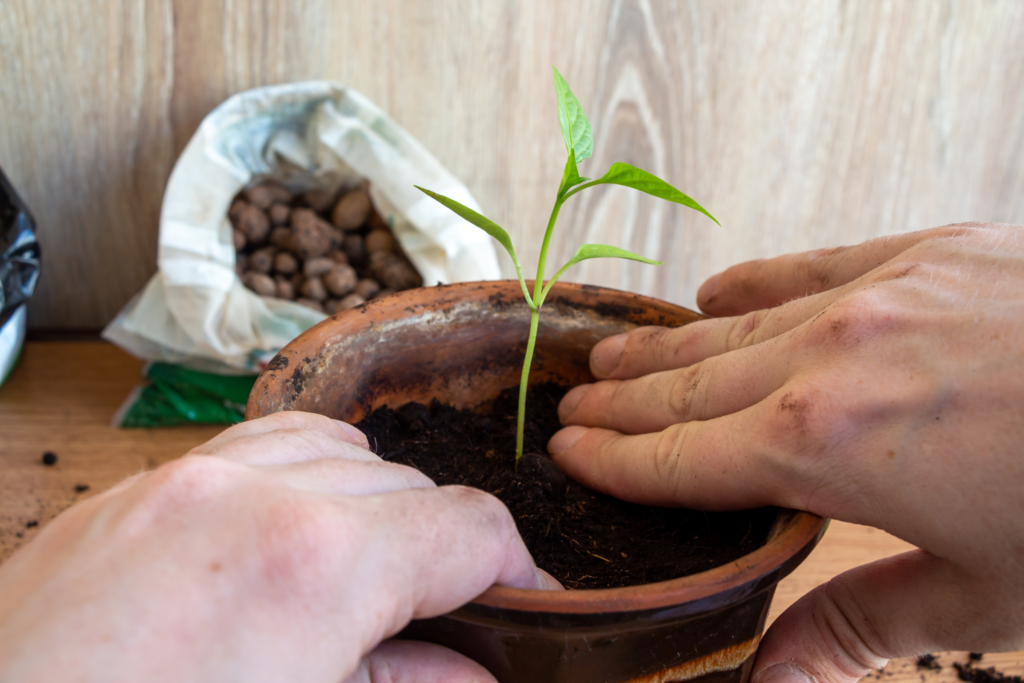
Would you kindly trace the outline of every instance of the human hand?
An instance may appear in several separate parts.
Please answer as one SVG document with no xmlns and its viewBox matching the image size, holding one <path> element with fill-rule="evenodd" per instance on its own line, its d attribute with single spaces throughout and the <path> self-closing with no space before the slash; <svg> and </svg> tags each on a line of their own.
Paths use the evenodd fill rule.
<svg viewBox="0 0 1024 683">
<path fill-rule="evenodd" d="M 424 643 L 384 641 L 413 619 L 451 611 L 496 584 L 527 588 L 552 588 L 558 585 L 535 567 L 506 508 L 496 498 L 475 489 L 436 486 L 418 470 L 382 461 L 367 449 L 366 438 L 358 430 L 320 415 L 285 412 L 235 426 L 182 458 L 128 480 L 62 513 L 0 568 L 0 681 L 354 681 L 494 681 L 481 667 L 452 651 Z"/>
<path fill-rule="evenodd" d="M 558 408 L 564 427 L 548 444 L 555 460 L 572 478 L 618 497 L 644 503 L 724 510 L 777 505 L 884 529 L 921 549 L 854 569 L 807 594 L 775 621 L 763 638 L 754 669 L 753 683 L 854 681 L 894 657 L 949 649 L 987 651 L 1024 648 L 1024 227 L 996 224 L 964 224 L 869 241 L 861 245 L 743 263 L 707 280 L 697 295 L 701 309 L 718 317 L 676 329 L 642 328 L 601 341 L 591 352 L 591 371 L 600 381 L 571 390 Z"/>
</svg>

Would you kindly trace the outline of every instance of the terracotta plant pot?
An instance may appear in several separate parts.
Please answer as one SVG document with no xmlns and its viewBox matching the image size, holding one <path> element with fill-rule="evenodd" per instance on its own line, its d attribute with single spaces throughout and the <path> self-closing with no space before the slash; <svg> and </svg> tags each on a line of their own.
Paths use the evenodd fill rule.
<svg viewBox="0 0 1024 683">
<path fill-rule="evenodd" d="M 443 644 L 480 662 L 502 683 L 594 683 L 696 681 L 747 681 L 776 584 L 807 556 L 824 533 L 826 520 L 807 513 L 780 509 L 766 543 L 759 549 L 728 564 L 701 573 L 659 583 L 615 589 L 550 592 L 494 587 L 452 614 L 411 624 L 402 636 Z M 250 394 L 246 415 L 249 420 L 287 409 L 315 412 L 354 423 L 384 404 L 397 407 L 413 400 L 426 403 L 435 398 L 461 408 L 481 405 L 518 383 L 530 314 L 516 281 L 495 281 L 409 290 L 333 316 L 292 341 L 264 370 Z M 599 339 L 642 325 L 679 326 L 701 318 L 692 311 L 647 297 L 586 285 L 556 284 L 543 307 L 531 382 L 556 381 L 570 386 L 593 380 L 588 367 L 589 351 Z"/>
</svg>

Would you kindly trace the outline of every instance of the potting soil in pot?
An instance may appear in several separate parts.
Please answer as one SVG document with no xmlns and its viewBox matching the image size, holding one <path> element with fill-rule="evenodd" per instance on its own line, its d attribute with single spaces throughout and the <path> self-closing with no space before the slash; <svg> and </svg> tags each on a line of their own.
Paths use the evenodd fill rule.
<svg viewBox="0 0 1024 683">
<path fill-rule="evenodd" d="M 435 402 L 430 406 L 412 402 L 395 410 L 383 406 L 358 424 L 382 459 L 416 467 L 439 485 L 467 485 L 493 493 L 509 508 L 537 564 L 571 589 L 622 587 L 657 582 L 700 572 L 730 562 L 763 545 L 775 516 L 774 507 L 740 512 L 709 512 L 677 508 L 658 508 L 624 502 L 590 490 L 564 477 L 545 455 L 547 442 L 560 427 L 556 407 L 568 389 L 550 383 L 530 388 L 524 450 L 518 473 L 514 465 L 518 388 L 504 390 L 487 413 L 461 410 Z"/>
</svg>

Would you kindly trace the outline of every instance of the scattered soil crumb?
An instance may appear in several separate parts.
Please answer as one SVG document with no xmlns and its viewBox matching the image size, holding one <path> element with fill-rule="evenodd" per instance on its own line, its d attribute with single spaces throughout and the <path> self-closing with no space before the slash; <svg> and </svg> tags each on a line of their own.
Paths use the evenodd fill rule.
<svg viewBox="0 0 1024 683">
<path fill-rule="evenodd" d="M 967 664 L 956 663 L 952 664 L 957 671 L 958 678 L 962 681 L 974 683 L 1024 683 L 1024 679 L 1020 676 L 1010 676 L 998 671 L 993 667 L 983 669 L 972 666 L 969 660 Z"/>
</svg>

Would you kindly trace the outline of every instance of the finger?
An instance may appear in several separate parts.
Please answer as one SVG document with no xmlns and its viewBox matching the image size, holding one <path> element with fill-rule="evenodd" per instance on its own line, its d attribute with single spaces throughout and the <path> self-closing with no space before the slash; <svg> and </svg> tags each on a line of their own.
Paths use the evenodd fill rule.
<svg viewBox="0 0 1024 683">
<path fill-rule="evenodd" d="M 873 239 L 854 246 L 818 250 L 740 263 L 710 278 L 698 289 L 697 304 L 703 312 L 717 316 L 734 316 L 759 309 L 770 308 L 793 299 L 825 291 L 852 281 L 878 267 L 915 245 L 928 239 L 957 236 L 973 228 L 969 225 L 952 225 L 933 229 Z"/>
<path fill-rule="evenodd" d="M 775 338 L 761 345 L 738 350 L 727 355 L 715 356 L 682 369 L 654 373 L 627 380 L 607 380 L 574 388 L 559 402 L 558 413 L 562 424 L 606 428 L 626 434 L 641 434 L 661 431 L 677 423 L 710 419 L 739 411 L 759 402 L 776 391 L 798 370 L 800 362 L 809 356 L 780 353 L 778 347 L 786 345 L 787 338 Z M 774 362 L 766 363 L 765 358 L 772 358 Z"/>
<path fill-rule="evenodd" d="M 442 646 L 414 641 L 391 640 L 382 643 L 361 661 L 359 668 L 345 683 L 495 683 L 495 679 L 480 665 L 464 656 Z"/>
<path fill-rule="evenodd" d="M 283 411 L 265 417 L 240 423 L 225 430 L 209 441 L 192 450 L 192 454 L 202 455 L 207 454 L 210 449 L 218 448 L 235 439 L 256 436 L 278 430 L 304 430 L 320 432 L 327 436 L 368 449 L 368 438 L 359 430 L 347 423 L 318 414 L 296 411 Z"/>
<path fill-rule="evenodd" d="M 682 506 L 708 510 L 732 510 L 780 504 L 775 489 L 765 482 L 757 462 L 757 450 L 746 448 L 745 439 L 737 431 L 749 425 L 750 421 L 730 416 L 706 422 L 692 422 L 673 426 L 661 432 L 636 435 L 624 435 L 607 429 L 572 426 L 562 429 L 553 436 L 548 445 L 553 461 L 570 477 L 588 487 L 626 501 L 666 507 Z M 761 479 L 761 486 L 755 486 L 755 479 Z"/>
<path fill-rule="evenodd" d="M 948 562 L 923 551 L 913 551 L 850 570 L 805 595 L 774 622 L 762 639 L 753 670 L 752 683 L 809 683 L 813 682 L 850 683 L 885 665 L 889 658 L 915 655 L 942 650 L 990 651 L 1004 644 L 995 641 L 984 624 L 1000 623 L 984 613 L 994 600 L 971 593 L 976 583 Z"/>
<path fill-rule="evenodd" d="M 569 476 L 591 488 L 627 501 L 662 506 L 682 506 L 710 510 L 735 510 L 770 505 L 806 510 L 827 517 L 836 517 L 860 523 L 874 523 L 872 515 L 866 516 L 859 499 L 842 490 L 843 482 L 864 482 L 862 486 L 876 486 L 871 473 L 882 456 L 842 459 L 821 456 L 848 436 L 829 422 L 827 391 L 828 381 L 821 380 L 814 383 L 799 379 L 788 383 L 761 402 L 737 412 L 708 420 L 679 423 L 655 433 L 628 435 L 606 429 L 571 425 L 554 434 L 547 447 L 555 463 Z"/>
<path fill-rule="evenodd" d="M 757 345 L 780 336 L 800 326 L 842 298 L 857 285 L 851 285 L 789 302 L 774 308 L 757 310 L 735 317 L 701 320 L 678 328 L 642 327 L 601 340 L 591 351 L 590 362 L 591 371 L 597 379 L 630 379 L 656 372 L 687 367 L 712 357 Z"/>
<path fill-rule="evenodd" d="M 338 525 L 357 530 L 361 536 L 377 540 L 372 553 L 361 553 L 352 567 L 353 559 L 345 552 L 344 564 L 348 569 L 346 584 L 363 586 L 356 599 L 364 603 L 355 605 L 349 613 L 362 615 L 372 622 L 357 630 L 363 638 L 363 652 L 385 638 L 395 634 L 412 619 L 431 617 L 446 613 L 468 602 L 494 584 L 529 589 L 552 589 L 550 578 L 537 569 L 517 530 L 509 511 L 497 498 L 477 489 L 454 486 L 425 490 L 406 490 L 379 496 L 356 499 L 339 499 L 346 511 Z"/>
<path fill-rule="evenodd" d="M 278 465 L 325 459 L 344 459 L 368 462 L 380 461 L 379 456 L 364 448 L 349 441 L 337 438 L 337 430 L 320 430 L 280 428 L 241 436 L 213 444 L 206 444 L 200 451 L 193 450 L 189 455 L 213 456 L 252 466 Z"/>
<path fill-rule="evenodd" d="M 435 487 L 434 482 L 421 472 L 413 467 L 381 461 L 359 461 L 344 459 L 320 459 L 294 464 L 272 466 L 267 470 L 294 488 L 301 490 L 342 495 L 356 495 L 360 496 L 381 494 L 406 489 Z"/>
</svg>

